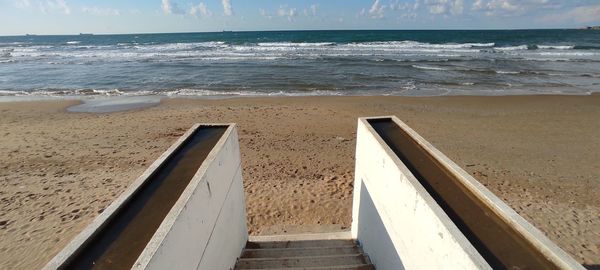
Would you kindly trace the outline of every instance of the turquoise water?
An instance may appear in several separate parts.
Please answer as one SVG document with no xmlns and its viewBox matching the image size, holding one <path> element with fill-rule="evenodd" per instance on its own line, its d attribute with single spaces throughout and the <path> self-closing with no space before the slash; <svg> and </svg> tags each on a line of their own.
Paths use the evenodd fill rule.
<svg viewBox="0 0 600 270">
<path fill-rule="evenodd" d="M 492 95 L 552 93 L 584 94 L 600 91 L 600 31 L 578 30 L 509 30 L 505 31 L 296 31 L 154 34 L 0 37 L 0 96 L 70 96 L 75 95 L 98 96 L 108 95 L 227 96 L 250 95 L 415 95 L 419 96 L 475 94 Z"/>
</svg>

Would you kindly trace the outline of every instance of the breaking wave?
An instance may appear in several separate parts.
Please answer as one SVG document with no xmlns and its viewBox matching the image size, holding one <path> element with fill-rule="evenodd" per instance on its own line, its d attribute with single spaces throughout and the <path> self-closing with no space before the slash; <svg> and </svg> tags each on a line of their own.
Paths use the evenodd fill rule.
<svg viewBox="0 0 600 270">
<path fill-rule="evenodd" d="M 43 37 L 0 37 L 0 96 L 48 96 L 57 97 L 78 96 L 93 97 L 142 95 L 181 96 L 232 96 L 377 95 L 418 95 L 422 93 L 475 93 L 472 91 L 490 91 L 512 93 L 525 89 L 541 92 L 571 87 L 572 91 L 598 91 L 597 75 L 600 71 L 600 47 L 594 36 L 553 38 L 547 33 L 531 39 L 527 37 L 508 37 L 502 32 L 471 32 L 460 34 L 442 31 L 338 32 L 303 32 L 209 33 Z"/>
<path fill-rule="evenodd" d="M 121 42 L 113 45 L 81 45 L 79 41 L 68 41 L 66 46 L 30 45 L 5 46 L 0 52 L 0 57 L 14 57 L 16 61 L 37 61 L 44 58 L 47 62 L 67 64 L 80 61 L 176 61 L 186 60 L 207 61 L 275 60 L 280 59 L 309 59 L 340 58 L 385 61 L 385 60 L 406 61 L 461 58 L 476 58 L 482 55 L 492 57 L 497 53 L 507 55 L 497 57 L 509 57 L 515 55 L 531 58 L 539 57 L 545 60 L 552 56 L 574 59 L 584 59 L 590 56 L 600 57 L 600 51 L 586 50 L 576 50 L 575 46 L 565 45 L 538 45 L 498 46 L 494 43 L 451 43 L 439 44 L 410 41 L 365 42 L 357 43 L 312 42 L 266 42 L 237 44 L 220 41 L 154 44 L 125 43 Z"/>
</svg>

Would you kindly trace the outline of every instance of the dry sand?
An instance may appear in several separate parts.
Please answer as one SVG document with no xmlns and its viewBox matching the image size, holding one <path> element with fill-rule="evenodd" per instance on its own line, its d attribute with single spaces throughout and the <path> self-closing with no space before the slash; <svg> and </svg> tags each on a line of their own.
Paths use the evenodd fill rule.
<svg viewBox="0 0 600 270">
<path fill-rule="evenodd" d="M 42 266 L 63 247 L 134 180 L 156 158 L 195 122 L 237 122 L 239 126 L 249 227 L 251 234 L 261 234 L 349 228 L 351 219 L 352 189 L 356 117 L 395 114 L 469 172 L 580 262 L 593 268 L 600 265 L 600 136 L 600 96 L 591 96 L 449 97 L 421 98 L 389 97 L 343 97 L 253 98 L 217 100 L 169 99 L 158 106 L 140 110 L 105 114 L 69 113 L 64 109 L 77 101 L 20 102 L 0 103 L 0 269 L 34 269 Z"/>
</svg>

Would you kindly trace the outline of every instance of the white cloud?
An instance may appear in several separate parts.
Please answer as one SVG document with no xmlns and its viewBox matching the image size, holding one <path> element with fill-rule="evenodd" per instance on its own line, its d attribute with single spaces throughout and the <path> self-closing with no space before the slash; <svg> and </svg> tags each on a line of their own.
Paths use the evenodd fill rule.
<svg viewBox="0 0 600 270">
<path fill-rule="evenodd" d="M 503 17 L 523 15 L 543 9 L 563 9 L 565 2 L 546 0 L 475 0 L 471 7 L 471 11 L 481 11 L 488 16 L 505 16 Z"/>
<path fill-rule="evenodd" d="M 172 7 L 170 1 L 171 0 L 162 0 L 162 9 L 165 14 L 169 14 L 172 13 Z"/>
<path fill-rule="evenodd" d="M 48 11 L 46 6 L 42 3 L 38 2 L 38 6 L 41 13 L 46 14 L 47 14 Z"/>
<path fill-rule="evenodd" d="M 314 17 L 317 16 L 318 6 L 320 5 L 316 4 L 312 4 L 308 9 L 304 9 L 304 15 L 308 17 L 310 16 Z"/>
<path fill-rule="evenodd" d="M 385 5 L 381 5 L 379 0 L 375 0 L 368 12 L 369 16 L 373 18 L 383 18 L 384 16 L 386 6 Z"/>
<path fill-rule="evenodd" d="M 288 21 L 292 21 L 294 17 L 295 17 L 299 14 L 298 13 L 296 8 L 288 8 L 287 5 L 284 5 L 280 6 L 276 13 L 278 17 L 287 17 Z"/>
<path fill-rule="evenodd" d="M 420 0 L 417 0 L 413 2 L 415 3 L 407 2 L 403 2 L 399 0 L 390 1 L 390 2 L 388 6 L 388 10 L 395 12 L 397 12 L 397 19 L 407 19 L 412 20 L 416 19 L 417 15 L 417 11 L 420 6 Z"/>
<path fill-rule="evenodd" d="M 170 0 L 162 0 L 162 9 L 165 14 L 171 14 L 173 8 L 171 3 Z"/>
<path fill-rule="evenodd" d="M 367 16 L 374 19 L 380 19 L 384 17 L 385 13 L 386 5 L 381 5 L 380 0 L 375 0 L 368 10 L 364 8 L 359 11 L 358 16 Z"/>
<path fill-rule="evenodd" d="M 434 5 L 430 5 L 429 8 L 429 12 L 432 14 L 437 15 L 446 13 L 446 6 L 442 4 L 436 4 Z"/>
<path fill-rule="evenodd" d="M 189 11 L 189 14 L 195 16 L 207 17 L 212 16 L 212 12 L 208 9 L 205 3 L 201 2 L 196 6 L 192 5 Z"/>
<path fill-rule="evenodd" d="M 396 1 L 390 1 L 389 5 L 389 9 L 392 10 L 396 10 L 401 9 L 401 3 L 400 5 L 399 0 L 394 0 Z"/>
<path fill-rule="evenodd" d="M 487 5 L 488 9 L 493 10 L 497 10 L 499 9 L 507 11 L 515 11 L 519 8 L 518 4 L 513 3 L 512 4 L 510 0 L 491 0 Z"/>
<path fill-rule="evenodd" d="M 309 18 L 312 17 L 317 17 L 318 13 L 318 9 L 319 5 L 317 4 L 313 4 L 308 7 L 301 10 L 297 9 L 299 8 L 290 7 L 287 5 L 280 5 L 275 11 L 271 13 L 266 10 L 262 8 L 258 9 L 260 15 L 269 19 L 272 19 L 274 16 L 279 17 L 284 17 L 288 19 L 288 21 L 293 21 L 295 17 L 301 16 L 302 15 Z"/>
<path fill-rule="evenodd" d="M 508 16 L 514 15 L 516 11 L 517 11 L 521 8 L 515 3 L 513 3 L 509 0 L 490 0 L 492 1 L 488 2 L 485 8 L 486 12 L 485 14 L 488 16 L 493 16 L 497 15 Z"/>
<path fill-rule="evenodd" d="M 388 4 L 389 10 L 396 11 L 409 11 L 418 8 L 419 4 L 419 1 L 415 1 L 415 3 L 413 4 L 406 2 L 403 3 L 399 0 L 394 0 L 396 1 L 391 1 L 389 5 Z"/>
<path fill-rule="evenodd" d="M 13 3 L 15 7 L 25 9 L 30 7 L 31 6 L 31 2 L 28 0 L 15 0 Z"/>
<path fill-rule="evenodd" d="M 274 17 L 268 13 L 265 9 L 261 8 L 259 8 L 259 14 L 264 17 L 269 19 L 270 20 Z"/>
<path fill-rule="evenodd" d="M 120 15 L 120 11 L 117 9 L 107 8 L 103 8 L 95 6 L 91 6 L 93 7 L 82 7 L 81 10 L 84 13 L 100 16 L 115 16 Z"/>
<path fill-rule="evenodd" d="M 67 15 L 71 14 L 71 8 L 65 0 L 41 0 L 37 1 L 25 0 L 14 0 L 13 3 L 15 7 L 22 9 L 31 9 L 36 7 L 39 8 L 40 12 L 44 14 L 51 13 L 62 13 Z"/>
<path fill-rule="evenodd" d="M 47 0 L 46 2 L 46 6 L 43 10 L 51 10 L 61 12 L 65 14 L 71 14 L 71 10 L 69 6 L 66 2 L 65 0 Z M 39 5 L 44 5 L 42 4 L 41 4 Z"/>
<path fill-rule="evenodd" d="M 453 15 L 460 15 L 463 13 L 464 9 L 464 1 L 462 0 L 456 0 L 451 4 L 450 13 Z"/>
<path fill-rule="evenodd" d="M 232 6 L 231 4 L 231 0 L 222 0 L 222 3 L 225 17 L 226 16 L 232 16 L 233 14 Z"/>
<path fill-rule="evenodd" d="M 70 8 L 67 4 L 65 0 L 56 0 L 56 2 L 60 8 L 61 9 L 62 9 L 65 14 L 69 14 L 71 13 L 71 9 Z"/>
<path fill-rule="evenodd" d="M 176 2 L 171 2 L 171 0 L 162 0 L 162 9 L 165 14 L 184 14 L 184 10 L 180 9 Z"/>
<path fill-rule="evenodd" d="M 474 11 L 480 10 L 484 8 L 484 5 L 483 0 L 476 0 L 474 2 L 473 1 L 472 10 L 476 10 Z"/>
<path fill-rule="evenodd" d="M 463 14 L 464 8 L 464 0 L 425 0 L 424 3 L 429 13 L 435 15 L 446 15 L 450 14 L 455 16 Z"/>
</svg>

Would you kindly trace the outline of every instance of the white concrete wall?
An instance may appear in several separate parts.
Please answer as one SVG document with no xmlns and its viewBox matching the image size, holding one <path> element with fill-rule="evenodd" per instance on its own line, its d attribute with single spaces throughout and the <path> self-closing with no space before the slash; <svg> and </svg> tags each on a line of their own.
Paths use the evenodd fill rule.
<svg viewBox="0 0 600 270">
<path fill-rule="evenodd" d="M 395 269 L 490 269 L 490 267 L 405 166 L 377 135 L 364 118 L 358 120 L 352 228 L 352 235 L 360 244 L 378 270 Z"/>
<path fill-rule="evenodd" d="M 352 234 L 362 245 L 364 250 L 370 257 L 377 269 L 485 269 L 490 267 L 457 228 L 402 162 L 385 143 L 368 123 L 366 118 L 360 118 L 358 122 L 354 192 Z M 585 269 L 581 265 L 475 179 L 399 119 L 394 116 L 389 116 L 398 126 L 406 132 L 426 151 L 458 179 L 471 195 L 476 197 L 507 224 L 508 224 L 559 269 Z"/>
<path fill-rule="evenodd" d="M 232 269 L 248 238 L 246 223 L 245 205 L 238 137 L 236 129 L 233 125 L 224 135 L 223 139 L 218 142 L 171 211 L 167 216 L 134 266 L 135 269 Z"/>
<path fill-rule="evenodd" d="M 232 269 L 248 238 L 246 223 L 245 203 L 242 180 L 241 164 L 237 131 L 234 124 L 229 124 L 228 128 L 209 154 L 158 229 L 134 265 L 134 269 Z M 178 148 L 201 124 L 196 124 L 181 137 L 166 151 L 120 196 L 101 214 L 44 267 L 44 269 L 58 269 L 71 257 L 123 206 L 144 183 Z"/>
</svg>

